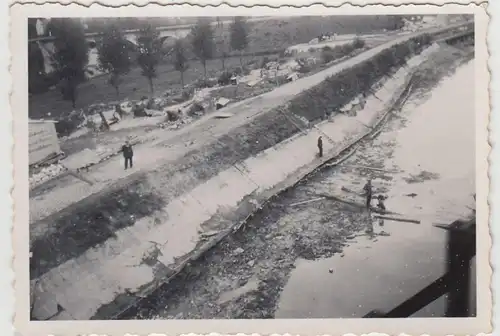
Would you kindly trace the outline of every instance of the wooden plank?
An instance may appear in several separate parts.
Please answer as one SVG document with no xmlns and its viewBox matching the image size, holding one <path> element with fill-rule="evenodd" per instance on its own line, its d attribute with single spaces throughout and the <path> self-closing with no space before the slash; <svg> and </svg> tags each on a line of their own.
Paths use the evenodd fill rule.
<svg viewBox="0 0 500 336">
<path fill-rule="evenodd" d="M 361 169 L 365 169 L 377 171 L 393 174 L 396 173 L 398 173 L 398 171 L 391 171 L 379 168 L 372 167 L 368 166 L 358 165 L 345 165 L 343 166 L 354 168 Z"/>
<path fill-rule="evenodd" d="M 320 200 L 324 200 L 326 198 L 324 197 L 321 197 L 317 198 L 309 200 L 304 201 L 291 204 L 288 206 L 294 206 L 306 204 L 313 202 L 320 201 Z"/>
<path fill-rule="evenodd" d="M 396 221 L 401 222 L 406 222 L 410 223 L 419 224 L 421 223 L 421 221 L 412 219 L 401 218 L 382 216 L 377 216 L 379 215 L 373 217 L 380 219 Z"/>
<path fill-rule="evenodd" d="M 345 204 L 353 206 L 359 208 L 366 208 L 366 204 L 343 199 L 339 197 L 333 195 L 321 194 L 317 194 L 318 196 L 322 196 L 326 199 L 337 201 Z M 385 210 L 375 207 L 371 206 L 373 207 L 370 207 L 370 211 L 381 214 L 400 215 L 399 213 Z"/>
</svg>

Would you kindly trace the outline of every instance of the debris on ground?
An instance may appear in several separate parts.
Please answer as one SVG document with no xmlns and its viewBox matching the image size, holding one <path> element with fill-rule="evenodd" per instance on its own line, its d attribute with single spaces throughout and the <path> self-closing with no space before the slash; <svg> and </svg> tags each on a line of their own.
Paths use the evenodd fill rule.
<svg viewBox="0 0 500 336">
<path fill-rule="evenodd" d="M 34 174 L 29 177 L 29 184 L 30 188 L 33 188 L 39 185 L 60 175 L 67 170 L 62 164 L 57 163 L 43 168 L 38 172 Z"/>
<path fill-rule="evenodd" d="M 222 108 L 228 105 L 230 101 L 229 99 L 222 97 L 218 99 L 217 98 L 215 105 L 217 110 Z"/>
<path fill-rule="evenodd" d="M 233 254 L 238 255 L 244 252 L 244 249 L 240 248 L 236 248 L 233 252 Z"/>
<path fill-rule="evenodd" d="M 224 119 L 229 118 L 233 116 L 233 114 L 229 113 L 219 113 L 215 115 L 214 114 L 214 118 L 219 119 Z"/>
<path fill-rule="evenodd" d="M 439 178 L 439 174 L 436 174 L 431 172 L 425 171 L 421 171 L 419 174 L 415 175 L 410 175 L 410 177 L 405 178 L 405 180 L 408 184 L 421 183 L 430 180 L 434 180 Z"/>
<path fill-rule="evenodd" d="M 422 222 L 419 220 L 403 218 L 392 217 L 384 216 L 379 216 L 377 215 L 373 218 L 388 220 L 401 222 L 405 222 L 417 224 L 419 224 Z"/>
<path fill-rule="evenodd" d="M 291 204 L 288 206 L 294 206 L 306 204 L 313 202 L 317 202 L 318 201 L 323 200 L 326 198 L 324 197 L 321 197 L 313 199 L 300 202 Z"/>
</svg>

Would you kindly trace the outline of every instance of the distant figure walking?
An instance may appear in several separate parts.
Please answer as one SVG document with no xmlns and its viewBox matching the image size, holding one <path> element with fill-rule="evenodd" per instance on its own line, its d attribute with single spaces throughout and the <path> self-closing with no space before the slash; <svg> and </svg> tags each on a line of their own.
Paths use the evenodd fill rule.
<svg viewBox="0 0 500 336">
<path fill-rule="evenodd" d="M 131 144 L 130 145 L 129 141 L 126 141 L 124 145 L 122 147 L 123 154 L 125 162 L 125 169 L 132 168 L 133 166 L 133 150 Z"/>
<path fill-rule="evenodd" d="M 323 145 L 322 136 L 319 136 L 317 142 L 317 144 L 319 152 L 319 157 L 323 157 Z"/>
<path fill-rule="evenodd" d="M 371 179 L 369 179 L 365 185 L 363 189 L 365 193 L 366 199 L 366 207 L 369 211 L 370 208 L 372 197 L 373 190 L 372 189 Z"/>
</svg>

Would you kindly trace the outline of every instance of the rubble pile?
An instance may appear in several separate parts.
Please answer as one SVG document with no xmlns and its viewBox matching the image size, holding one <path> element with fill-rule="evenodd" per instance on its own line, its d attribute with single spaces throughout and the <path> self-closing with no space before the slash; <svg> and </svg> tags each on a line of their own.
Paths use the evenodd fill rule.
<svg viewBox="0 0 500 336">
<path fill-rule="evenodd" d="M 61 174 L 67 170 L 62 164 L 54 164 L 43 168 L 38 172 L 29 177 L 29 183 L 30 189 L 39 185 L 51 179 L 56 177 Z"/>
<path fill-rule="evenodd" d="M 445 22 L 438 16 L 425 16 L 421 17 L 412 17 L 404 19 L 404 25 L 401 30 L 404 32 L 415 32 L 420 30 L 429 28 L 433 27 L 437 27 L 445 25 Z"/>
</svg>

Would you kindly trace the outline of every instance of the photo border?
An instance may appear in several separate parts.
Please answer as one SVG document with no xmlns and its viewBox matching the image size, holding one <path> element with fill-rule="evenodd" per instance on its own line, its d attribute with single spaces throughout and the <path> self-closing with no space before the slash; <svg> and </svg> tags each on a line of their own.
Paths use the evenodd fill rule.
<svg viewBox="0 0 500 336">
<path fill-rule="evenodd" d="M 429 334 L 433 335 L 448 334 L 475 334 L 491 332 L 491 318 L 492 314 L 490 249 L 491 245 L 490 227 L 486 225 L 477 225 L 477 264 L 478 290 L 477 307 L 478 318 L 422 318 L 400 319 L 360 319 L 334 319 L 233 320 L 170 320 L 138 321 L 61 321 L 55 322 L 29 321 L 29 278 L 28 273 L 29 247 L 28 212 L 24 210 L 27 206 L 28 174 L 28 113 L 13 113 L 14 147 L 14 177 L 15 185 L 13 191 L 15 217 L 13 235 L 16 304 L 14 326 L 22 335 L 77 335 L 94 333 L 112 335 L 144 335 L 162 331 L 170 335 L 191 333 L 204 334 L 215 332 L 226 334 L 254 334 L 283 334 L 290 333 L 304 335 L 335 334 L 362 334 L 377 331 L 389 334 Z M 488 223 L 489 216 L 488 201 L 489 184 L 488 171 L 489 143 L 488 123 L 490 110 L 488 88 L 490 76 L 487 65 L 488 54 L 486 42 L 488 19 L 484 6 L 468 5 L 450 5 L 442 6 L 428 5 L 392 7 L 380 5 L 358 7 L 349 5 L 338 8 L 327 8 L 317 5 L 305 8 L 270 8 L 266 6 L 255 6 L 248 8 L 236 8 L 225 5 L 218 7 L 204 7 L 187 5 L 169 6 L 150 5 L 146 7 L 127 6 L 116 8 L 94 5 L 87 7 L 74 4 L 68 6 L 55 4 L 40 6 L 33 4 L 20 5 L 16 4 L 11 7 L 11 35 L 10 46 L 12 57 L 11 69 L 13 88 L 11 98 L 11 111 L 28 111 L 27 86 L 27 46 L 24 42 L 27 35 L 26 17 L 63 16 L 81 17 L 86 16 L 161 16 L 162 12 L 174 16 L 220 16 L 249 15 L 253 12 L 260 16 L 316 15 L 361 14 L 383 14 L 436 13 L 440 14 L 461 13 L 475 13 L 475 25 L 476 155 L 477 219 L 478 223 Z"/>
</svg>

